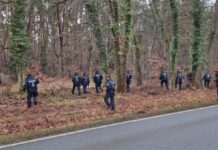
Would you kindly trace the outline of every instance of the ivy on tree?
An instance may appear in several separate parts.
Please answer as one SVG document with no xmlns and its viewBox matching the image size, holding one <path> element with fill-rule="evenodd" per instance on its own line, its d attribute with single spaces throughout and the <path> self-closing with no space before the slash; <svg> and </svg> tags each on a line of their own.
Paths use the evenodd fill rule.
<svg viewBox="0 0 218 150">
<path fill-rule="evenodd" d="M 12 1 L 14 5 L 14 11 L 11 18 L 11 27 L 10 25 L 12 43 L 10 44 L 12 45 L 10 51 L 11 49 L 11 54 L 10 63 L 9 65 L 13 72 L 15 72 L 17 75 L 18 73 L 18 78 L 20 81 L 20 87 L 22 86 L 23 82 L 23 72 L 26 66 L 26 54 L 28 45 L 28 41 L 26 29 L 26 20 L 25 22 L 26 12 L 25 10 L 26 6 L 26 0 L 12 0 Z"/>
</svg>

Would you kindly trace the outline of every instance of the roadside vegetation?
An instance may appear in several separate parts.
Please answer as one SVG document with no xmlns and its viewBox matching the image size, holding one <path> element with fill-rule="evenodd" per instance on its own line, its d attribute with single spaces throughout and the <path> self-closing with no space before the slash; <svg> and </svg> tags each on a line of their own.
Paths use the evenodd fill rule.
<svg viewBox="0 0 218 150">
<path fill-rule="evenodd" d="M 116 94 L 116 110 L 114 113 L 105 106 L 103 99 L 103 94 L 94 94 L 94 88 L 90 88 L 90 94 L 79 97 L 71 95 L 71 88 L 67 78 L 63 78 L 49 84 L 50 81 L 42 83 L 42 87 L 47 84 L 47 88 L 40 88 L 39 105 L 29 109 L 26 106 L 25 94 L 20 94 L 18 97 L 17 94 L 10 94 L 14 96 L 0 96 L 0 116 L 1 114 L 0 123 L 0 143 L 3 144 L 25 140 L 60 133 L 96 126 L 107 124 L 138 118 L 151 116 L 166 113 L 200 107 L 217 104 L 215 92 L 215 89 L 196 89 L 177 91 L 178 90 L 170 91 L 166 91 L 161 89 L 158 82 L 146 83 L 146 86 L 137 87 L 133 87 L 130 94 Z M 53 91 L 49 88 L 53 84 L 57 84 L 65 83 L 61 89 L 55 89 Z"/>
</svg>

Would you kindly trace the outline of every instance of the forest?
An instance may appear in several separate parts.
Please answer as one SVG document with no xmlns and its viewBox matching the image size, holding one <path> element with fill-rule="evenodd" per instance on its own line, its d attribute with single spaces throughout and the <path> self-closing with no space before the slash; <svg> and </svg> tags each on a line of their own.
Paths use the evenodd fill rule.
<svg viewBox="0 0 218 150">
<path fill-rule="evenodd" d="M 1 74 L 7 74 L 11 76 L 16 80 L 24 78 L 22 74 L 28 68 L 34 67 L 39 71 L 49 76 L 56 77 L 67 76 L 71 77 L 74 72 L 87 72 L 92 76 L 96 69 L 100 70 L 105 74 L 113 74 L 120 83 L 118 86 L 118 91 L 123 91 L 126 70 L 131 70 L 138 85 L 142 84 L 142 81 L 152 79 L 155 75 L 156 67 L 163 67 L 169 71 L 173 79 L 176 70 L 187 71 L 193 71 L 195 78 L 202 75 L 201 71 L 209 70 L 213 75 L 216 68 L 215 63 L 217 59 L 216 51 L 217 39 L 217 22 L 218 14 L 217 2 L 210 0 L 191 0 L 189 1 L 181 0 L 88 0 L 22 0 L 1 0 L 0 5 L 0 44 L 1 49 L 0 58 L 0 68 Z M 155 61 L 160 62 L 163 66 L 156 66 Z"/>
<path fill-rule="evenodd" d="M 124 116 L 139 114 L 157 114 L 156 110 L 167 111 L 185 108 L 214 104 L 215 94 L 215 83 L 211 82 L 211 89 L 204 89 L 202 79 L 203 75 L 208 71 L 214 81 L 215 73 L 218 69 L 217 63 L 218 59 L 217 49 L 218 45 L 218 0 L 0 0 L 0 79 L 2 83 L 0 87 L 0 114 L 4 116 L 0 121 L 1 137 L 9 137 L 13 140 L 12 134 L 27 131 L 34 131 L 41 128 L 50 130 L 46 131 L 42 130 L 44 135 L 52 129 L 63 128 L 64 125 L 71 126 L 104 119 L 108 117 L 117 120 Z M 105 81 L 106 75 L 110 75 L 116 81 L 116 96 L 117 110 L 115 114 L 105 109 L 102 99 L 103 95 L 97 95 L 93 94 L 94 85 L 92 79 L 96 69 L 102 73 Z M 28 72 L 40 79 L 39 90 L 39 107 L 26 111 L 26 105 L 25 94 L 21 92 L 25 79 Z M 85 72 L 89 75 L 91 82 L 89 89 L 91 94 L 79 97 L 71 95 L 72 83 L 71 79 L 75 71 L 81 75 Z M 191 91 L 187 89 L 185 80 L 182 91 L 177 91 L 174 87 L 175 73 L 180 70 L 185 76 L 189 71 L 193 74 Z M 168 71 L 171 91 L 161 89 L 159 81 L 159 75 L 162 69 Z M 133 77 L 131 87 L 130 94 L 126 94 L 126 73 L 129 69 Z M 0 138 L 0 143 L 9 142 Z M 31 120 L 26 118 L 33 118 L 37 115 L 37 119 Z M 21 114 L 18 118 L 12 115 L 16 114 Z M 29 115 L 29 111 L 33 112 L 33 116 Z M 13 122 L 17 119 L 22 121 Z M 45 115 L 40 112 L 47 112 Z"/>
</svg>

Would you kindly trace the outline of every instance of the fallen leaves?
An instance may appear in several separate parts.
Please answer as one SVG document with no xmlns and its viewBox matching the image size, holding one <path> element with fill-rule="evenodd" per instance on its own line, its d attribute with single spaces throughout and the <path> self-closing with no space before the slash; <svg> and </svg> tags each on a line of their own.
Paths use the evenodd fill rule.
<svg viewBox="0 0 218 150">
<path fill-rule="evenodd" d="M 135 114 L 142 114 L 167 109 L 185 107 L 192 104 L 205 103 L 212 101 L 216 98 L 215 90 L 194 90 L 172 91 L 167 92 L 155 86 L 150 88 L 146 86 L 141 88 L 139 89 L 141 90 L 133 89 L 132 94 L 116 95 L 116 113 L 114 113 L 105 106 L 103 99 L 103 94 L 98 95 L 94 94 L 86 95 L 81 97 L 73 96 L 67 93 L 71 90 L 69 89 L 64 92 L 67 94 L 57 94 L 54 96 L 41 95 L 39 98 L 39 106 L 34 106 L 30 109 L 26 109 L 26 101 L 22 100 L 17 100 L 16 97 L 0 97 L 0 116 L 1 114 L 0 123 L 0 135 L 2 135 L 14 133 L 31 130 L 36 130 L 46 128 L 56 128 L 67 125 L 75 125 L 108 118 L 127 115 L 132 113 Z"/>
</svg>

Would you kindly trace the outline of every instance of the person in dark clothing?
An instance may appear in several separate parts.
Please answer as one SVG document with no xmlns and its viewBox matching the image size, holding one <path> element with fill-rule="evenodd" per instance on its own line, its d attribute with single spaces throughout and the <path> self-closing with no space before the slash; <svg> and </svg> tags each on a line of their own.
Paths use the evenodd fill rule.
<svg viewBox="0 0 218 150">
<path fill-rule="evenodd" d="M 1 78 L 0 80 L 0 84 L 2 84 Z"/>
<path fill-rule="evenodd" d="M 178 70 L 175 78 L 175 88 L 176 90 L 178 83 L 179 85 L 179 90 L 182 90 L 182 86 L 183 78 L 184 78 L 181 72 L 179 71 Z"/>
<path fill-rule="evenodd" d="M 88 93 L 87 90 L 87 86 L 89 86 L 90 81 L 88 75 L 85 73 L 84 72 L 81 80 L 81 83 L 83 87 L 83 91 L 85 95 L 86 94 Z"/>
<path fill-rule="evenodd" d="M 207 72 L 203 77 L 204 85 L 206 88 L 209 88 L 210 83 L 211 79 L 211 75 Z"/>
<path fill-rule="evenodd" d="M 127 72 L 126 79 L 127 91 L 129 94 L 130 91 L 130 87 L 132 76 L 129 70 Z"/>
<path fill-rule="evenodd" d="M 186 76 L 187 80 L 187 88 L 191 88 L 192 82 L 192 72 L 189 72 L 189 74 L 188 72 Z"/>
<path fill-rule="evenodd" d="M 75 90 L 77 87 L 79 97 L 81 94 L 80 88 L 81 84 L 81 78 L 78 73 L 74 73 L 74 76 L 72 78 L 73 85 L 72 94 L 74 95 Z"/>
<path fill-rule="evenodd" d="M 217 102 L 218 100 L 218 72 L 217 70 L 215 76 L 216 78 L 215 83 L 216 81 L 217 94 Z"/>
<path fill-rule="evenodd" d="M 110 76 L 107 77 L 106 86 L 106 94 L 104 98 L 104 100 L 107 106 L 113 110 L 115 110 L 115 99 L 114 101 L 115 93 L 115 83 L 111 78 Z"/>
<path fill-rule="evenodd" d="M 95 82 L 96 93 L 100 93 L 99 92 L 100 89 L 102 93 L 103 91 L 103 90 L 101 86 L 103 78 L 103 76 L 98 72 L 100 71 L 96 71 L 94 77 L 93 78 L 94 84 Z"/>
<path fill-rule="evenodd" d="M 38 92 L 37 92 L 38 90 L 37 85 L 40 83 L 38 79 L 33 77 L 31 74 L 28 74 L 27 79 L 26 77 L 25 83 L 23 87 L 23 91 L 25 92 L 26 90 L 28 94 L 27 97 L 27 104 L 28 108 L 31 108 L 32 106 L 32 98 L 35 105 L 37 105 L 37 100 Z"/>
<path fill-rule="evenodd" d="M 166 71 L 161 71 L 159 79 L 161 81 L 161 85 L 163 89 L 165 83 L 165 85 L 166 89 L 169 90 L 169 84 L 168 79 L 168 75 Z"/>
</svg>

